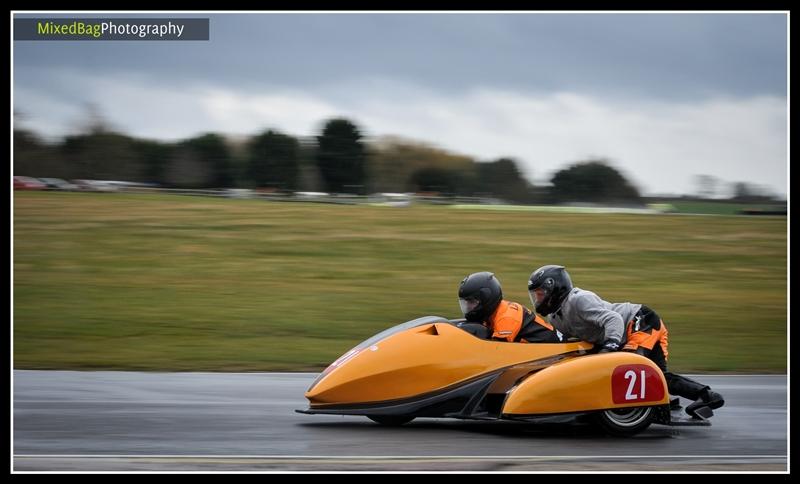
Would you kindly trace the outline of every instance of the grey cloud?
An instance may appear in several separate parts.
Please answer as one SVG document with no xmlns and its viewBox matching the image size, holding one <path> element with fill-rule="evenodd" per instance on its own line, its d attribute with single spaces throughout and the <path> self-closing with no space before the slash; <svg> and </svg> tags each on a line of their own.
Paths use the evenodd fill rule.
<svg viewBox="0 0 800 484">
<path fill-rule="evenodd" d="M 328 84 L 366 77 L 381 77 L 413 82 L 441 91 L 464 90 L 478 86 L 493 86 L 529 92 L 575 90 L 619 97 L 626 95 L 674 99 L 703 97 L 711 93 L 734 95 L 786 95 L 786 20 L 782 14 L 514 14 L 248 14 L 211 15 L 211 42 L 15 42 L 15 66 L 24 80 L 26 65 L 70 66 L 108 72 L 139 72 L 158 78 L 189 80 L 200 78 L 238 86 L 289 84 L 323 92 Z"/>
</svg>

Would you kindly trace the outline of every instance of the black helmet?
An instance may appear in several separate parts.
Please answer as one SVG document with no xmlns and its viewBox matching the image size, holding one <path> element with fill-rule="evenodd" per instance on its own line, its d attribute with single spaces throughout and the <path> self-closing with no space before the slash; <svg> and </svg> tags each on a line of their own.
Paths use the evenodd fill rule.
<svg viewBox="0 0 800 484">
<path fill-rule="evenodd" d="M 543 316 L 550 314 L 558 310 L 566 297 L 573 288 L 572 282 L 568 273 L 563 266 L 553 265 L 546 265 L 536 270 L 532 273 L 528 282 L 529 295 L 537 313 Z"/>
<path fill-rule="evenodd" d="M 458 294 L 460 307 L 467 321 L 474 322 L 481 322 L 486 320 L 489 316 L 493 314 L 503 297 L 501 285 L 498 279 L 491 272 L 478 272 L 470 275 L 463 279 L 460 285 Z"/>
</svg>

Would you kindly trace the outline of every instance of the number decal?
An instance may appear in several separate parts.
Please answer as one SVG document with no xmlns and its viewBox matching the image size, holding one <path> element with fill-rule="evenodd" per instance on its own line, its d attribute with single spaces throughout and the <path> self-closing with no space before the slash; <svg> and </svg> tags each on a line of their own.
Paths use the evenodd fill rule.
<svg viewBox="0 0 800 484">
<path fill-rule="evenodd" d="M 635 400 L 639 399 L 644 400 L 645 398 L 645 371 L 641 369 L 639 378 L 640 384 L 640 392 L 638 396 L 632 393 L 632 391 L 636 384 L 637 375 L 635 371 L 631 370 L 627 370 L 624 375 L 625 379 L 630 379 L 630 381 L 625 397 L 626 400 Z"/>
<path fill-rule="evenodd" d="M 665 394 L 665 390 L 662 378 L 655 369 L 649 366 L 638 364 L 630 364 L 616 367 L 613 371 L 611 380 L 612 388 L 612 398 L 614 403 L 622 403 L 645 402 L 659 401 L 663 399 Z"/>
</svg>

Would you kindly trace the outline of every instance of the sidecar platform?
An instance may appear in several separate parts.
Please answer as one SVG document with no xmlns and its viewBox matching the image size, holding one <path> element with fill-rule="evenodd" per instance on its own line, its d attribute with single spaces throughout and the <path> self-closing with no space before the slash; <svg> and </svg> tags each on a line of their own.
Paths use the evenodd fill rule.
<svg viewBox="0 0 800 484">
<path fill-rule="evenodd" d="M 672 411 L 670 415 L 670 422 L 666 425 L 673 426 L 711 426 L 710 417 L 713 416 L 713 410 L 706 408 L 709 412 L 703 412 L 702 418 L 697 418 L 689 416 L 679 411 Z"/>
</svg>

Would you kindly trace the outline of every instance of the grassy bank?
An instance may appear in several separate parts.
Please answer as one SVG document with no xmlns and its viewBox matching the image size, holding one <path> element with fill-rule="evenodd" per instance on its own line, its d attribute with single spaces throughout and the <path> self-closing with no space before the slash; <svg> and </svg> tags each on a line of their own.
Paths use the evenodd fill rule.
<svg viewBox="0 0 800 484">
<path fill-rule="evenodd" d="M 660 312 L 670 331 L 670 364 L 675 371 L 784 372 L 786 368 L 787 289 L 787 218 L 511 212 L 453 209 L 446 206 L 386 207 L 290 203 L 153 195 L 15 192 L 14 197 L 14 365 L 18 368 L 259 371 L 320 369 L 360 341 L 390 325 L 429 314 L 458 318 L 457 285 L 467 273 L 491 269 L 502 280 L 507 298 L 529 304 L 525 284 L 532 269 L 549 262 L 567 265 L 577 286 L 593 290 L 606 300 L 642 302 Z"/>
</svg>

